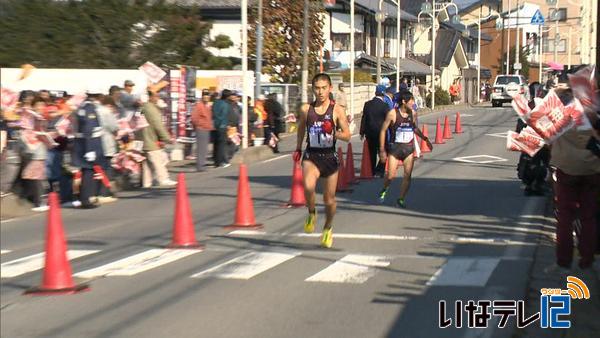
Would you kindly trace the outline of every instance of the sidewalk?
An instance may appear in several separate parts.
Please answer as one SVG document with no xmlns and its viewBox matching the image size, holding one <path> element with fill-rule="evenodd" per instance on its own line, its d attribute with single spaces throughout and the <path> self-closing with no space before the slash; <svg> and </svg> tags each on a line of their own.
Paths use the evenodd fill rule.
<svg viewBox="0 0 600 338">
<path fill-rule="evenodd" d="M 589 288 L 591 296 L 590 300 L 571 300 L 571 315 L 561 317 L 570 319 L 572 325 L 570 329 L 542 329 L 538 320 L 527 328 L 518 330 L 515 334 L 514 338 L 573 338 L 596 337 L 600 336 L 600 274 L 591 270 L 583 271 L 577 267 L 572 270 L 572 275 L 583 280 Z M 555 223 L 551 201 L 549 201 L 546 212 L 546 224 L 543 232 L 540 236 L 530 273 L 526 301 L 526 314 L 530 315 L 540 310 L 540 288 L 566 288 L 566 280 L 559 276 L 546 274 L 543 269 L 555 263 L 555 248 L 554 235 Z M 600 260 L 600 255 L 596 255 L 596 261 Z M 575 253 L 575 261 L 579 258 Z"/>
</svg>

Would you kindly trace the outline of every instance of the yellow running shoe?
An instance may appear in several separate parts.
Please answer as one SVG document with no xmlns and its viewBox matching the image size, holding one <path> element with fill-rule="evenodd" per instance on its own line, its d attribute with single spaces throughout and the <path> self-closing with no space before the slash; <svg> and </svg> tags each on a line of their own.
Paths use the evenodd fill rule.
<svg viewBox="0 0 600 338">
<path fill-rule="evenodd" d="M 331 228 L 327 229 L 324 229 L 322 234 L 321 241 L 321 246 L 325 248 L 331 248 L 333 243 L 333 239 L 332 230 Z"/>
<path fill-rule="evenodd" d="M 313 233 L 315 229 L 316 217 L 316 212 L 313 214 L 312 215 L 310 212 L 305 221 L 304 228 L 304 232 L 307 233 Z"/>
</svg>

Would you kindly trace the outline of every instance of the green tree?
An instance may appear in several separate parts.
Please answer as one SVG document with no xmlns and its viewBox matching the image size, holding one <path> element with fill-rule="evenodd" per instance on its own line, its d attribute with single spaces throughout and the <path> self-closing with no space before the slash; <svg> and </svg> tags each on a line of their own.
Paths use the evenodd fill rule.
<svg viewBox="0 0 600 338">
<path fill-rule="evenodd" d="M 192 65 L 207 69 L 230 69 L 233 64 L 229 58 L 215 57 L 205 47 L 227 48 L 231 43 L 228 37 L 220 36 L 214 41 L 210 40 L 209 35 L 211 24 L 200 20 L 197 7 L 181 7 L 165 0 L 147 1 L 100 0 L 64 1 L 42 0 L 1 0 L 0 5 L 0 35 L 2 39 L 0 46 L 0 66 L 17 67 L 24 63 L 31 63 L 39 67 L 84 68 L 130 68 L 135 67 L 149 60 L 159 65 L 170 65 L 181 64 Z"/>
<path fill-rule="evenodd" d="M 279 82 L 296 83 L 300 81 L 302 68 L 303 13 L 304 1 L 276 0 L 264 1 L 263 12 L 263 73 L 271 75 L 271 81 Z M 322 0 L 310 0 L 310 9 L 309 70 L 310 76 L 316 72 L 320 50 L 324 43 L 322 36 L 323 22 L 322 14 L 324 9 Z M 249 33 L 249 55 L 256 60 L 256 25 L 257 9 L 255 6 L 250 12 L 251 27 Z"/>
<path fill-rule="evenodd" d="M 521 48 L 519 56 L 519 62 L 523 66 L 519 73 L 522 74 L 526 77 L 529 75 L 530 64 L 528 60 L 529 54 L 530 56 L 529 50 L 525 48 Z M 510 50 L 510 69 L 509 74 L 515 74 L 514 64 L 516 61 L 515 54 L 516 56 L 515 49 L 514 45 Z M 498 65 L 493 67 L 500 72 L 502 72 L 505 70 L 506 54 L 502 53 L 501 57 L 498 60 Z"/>
</svg>

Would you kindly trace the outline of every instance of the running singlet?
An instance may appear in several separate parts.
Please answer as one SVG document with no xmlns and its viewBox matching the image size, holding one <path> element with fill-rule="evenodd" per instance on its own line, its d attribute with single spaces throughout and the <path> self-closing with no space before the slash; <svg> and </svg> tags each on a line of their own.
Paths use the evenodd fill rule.
<svg viewBox="0 0 600 338">
<path fill-rule="evenodd" d="M 398 143 L 405 144 L 410 143 L 414 140 L 414 135 L 415 125 L 412 119 L 412 113 L 407 117 L 403 117 L 400 113 L 399 109 L 396 109 L 396 119 L 395 123 L 391 127 L 391 132 L 394 137 L 394 143 Z"/>
<path fill-rule="evenodd" d="M 307 150 L 330 150 L 334 152 L 336 143 L 335 134 L 336 129 L 333 112 L 334 108 L 334 103 L 331 102 L 325 114 L 321 115 L 317 114 L 313 104 L 310 105 L 307 116 Z"/>
</svg>

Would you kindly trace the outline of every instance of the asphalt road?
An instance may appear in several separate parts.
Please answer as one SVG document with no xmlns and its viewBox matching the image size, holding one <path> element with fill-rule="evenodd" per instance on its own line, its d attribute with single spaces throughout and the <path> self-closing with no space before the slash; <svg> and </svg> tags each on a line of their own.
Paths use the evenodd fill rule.
<svg viewBox="0 0 600 338">
<path fill-rule="evenodd" d="M 544 225 L 545 198 L 524 197 L 515 170 L 518 154 L 507 152 L 501 134 L 515 127 L 516 115 L 507 108 L 479 108 L 462 111 L 463 133 L 436 147 L 416 164 L 406 210 L 392 206 L 399 193 L 400 179 L 396 180 L 384 206 L 376 203 L 382 180 L 362 181 L 351 194 L 338 194 L 338 212 L 334 224 L 334 247 L 329 250 L 320 248 L 318 234 L 313 237 L 301 235 L 306 209 L 284 209 L 279 206 L 289 198 L 292 138 L 285 140 L 283 156 L 248 166 L 257 221 L 265 225 L 257 231 L 234 231 L 225 227 L 234 221 L 238 167 L 186 174 L 197 237 L 205 249 L 194 251 L 162 249 L 170 242 L 175 190 L 134 191 L 121 193 L 119 202 L 91 210 L 62 209 L 69 250 L 81 256 L 70 261 L 76 277 L 91 279 L 91 290 L 76 295 L 48 297 L 22 296 L 24 290 L 40 283 L 41 272 L 33 259 L 15 261 L 44 251 L 45 215 L 39 215 L 13 220 L 1 224 L 1 337 L 503 337 L 514 334 L 514 318 L 505 329 L 475 329 L 438 327 L 438 301 L 454 304 L 454 300 L 523 299 L 538 232 Z M 433 139 L 435 119 L 443 116 L 441 112 L 421 117 Z M 362 147 L 358 136 L 352 139 L 357 171 Z M 318 226 L 324 223 L 324 210 L 320 204 Z M 489 324 L 495 327 L 497 316 Z"/>
</svg>

